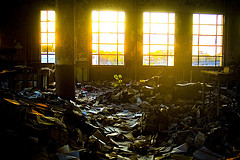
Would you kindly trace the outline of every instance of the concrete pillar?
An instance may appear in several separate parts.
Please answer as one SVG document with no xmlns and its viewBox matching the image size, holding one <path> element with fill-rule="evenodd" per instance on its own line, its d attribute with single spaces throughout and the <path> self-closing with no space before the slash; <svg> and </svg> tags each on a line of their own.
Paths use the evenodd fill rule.
<svg viewBox="0 0 240 160">
<path fill-rule="evenodd" d="M 136 80 L 139 80 L 141 74 L 142 62 L 142 53 L 141 55 L 142 49 L 142 44 L 143 36 L 142 32 L 143 28 L 143 25 L 138 25 L 141 24 L 142 24 L 143 15 L 142 11 L 139 11 L 135 9 L 132 10 L 127 12 L 126 13 L 126 29 L 125 33 L 126 37 L 125 46 L 127 49 L 126 48 L 125 59 L 125 65 L 128 69 L 127 71 L 129 78 Z"/>
<path fill-rule="evenodd" d="M 192 20 L 193 14 L 191 13 L 180 12 L 176 12 L 175 17 L 175 34 L 176 38 L 175 51 L 175 65 L 178 77 L 183 80 L 189 80 L 191 71 L 192 63 L 191 65 L 192 53 Z"/>
<path fill-rule="evenodd" d="M 232 14 L 225 14 L 225 18 L 224 31 L 224 44 L 223 42 L 224 48 L 224 62 L 226 62 L 222 65 L 226 66 L 233 65 L 238 65 L 240 61 L 240 39 L 240 13 L 238 14 L 234 13 L 236 14 L 230 13 Z"/>
<path fill-rule="evenodd" d="M 74 0 L 57 0 L 56 3 L 56 87 L 57 95 L 65 99 L 74 99 L 75 97 L 74 72 Z"/>
</svg>

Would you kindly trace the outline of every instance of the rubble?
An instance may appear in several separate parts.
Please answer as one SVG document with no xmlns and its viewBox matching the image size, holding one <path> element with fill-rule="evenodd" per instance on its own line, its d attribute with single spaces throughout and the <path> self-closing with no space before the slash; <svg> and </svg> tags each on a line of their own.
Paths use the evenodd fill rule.
<svg viewBox="0 0 240 160">
<path fill-rule="evenodd" d="M 114 85 L 110 82 L 99 82 L 77 83 L 76 100 L 67 101 L 57 96 L 54 91 L 41 92 L 32 88 L 25 88 L 23 91 L 15 92 L 5 89 L 1 89 L 0 95 L 1 131 L 0 137 L 6 146 L 6 152 L 10 152 L 23 143 L 20 141 L 16 146 L 12 146 L 5 137 L 14 139 L 18 138 L 27 140 L 32 148 L 26 145 L 24 150 L 19 150 L 18 158 L 29 159 L 57 159 L 61 160 L 72 159 L 103 159 L 136 160 L 145 159 L 149 160 L 172 159 L 221 159 L 234 157 L 238 157 L 240 152 L 240 139 L 238 125 L 240 121 L 238 106 L 233 105 L 235 102 L 223 104 L 220 113 L 220 120 L 216 116 L 216 104 L 212 103 L 207 106 L 202 106 L 200 93 L 201 89 L 201 83 L 190 83 L 180 84 L 175 82 L 174 78 L 157 76 L 147 80 L 136 82 L 130 82 L 124 85 L 123 81 L 113 82 L 119 85 Z"/>
</svg>

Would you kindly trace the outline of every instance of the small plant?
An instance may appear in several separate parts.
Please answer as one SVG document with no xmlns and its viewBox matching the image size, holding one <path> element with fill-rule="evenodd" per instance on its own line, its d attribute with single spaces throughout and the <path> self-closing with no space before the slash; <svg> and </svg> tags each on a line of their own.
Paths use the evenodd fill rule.
<svg viewBox="0 0 240 160">
<path fill-rule="evenodd" d="M 117 81 L 112 84 L 114 88 L 120 86 L 124 85 L 122 79 L 122 75 L 118 74 L 120 75 L 115 74 L 114 77 L 114 79 Z"/>
</svg>

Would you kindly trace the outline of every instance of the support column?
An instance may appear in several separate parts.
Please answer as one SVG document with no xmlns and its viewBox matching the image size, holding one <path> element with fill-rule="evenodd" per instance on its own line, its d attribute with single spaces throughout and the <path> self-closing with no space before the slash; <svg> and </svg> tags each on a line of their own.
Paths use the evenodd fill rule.
<svg viewBox="0 0 240 160">
<path fill-rule="evenodd" d="M 175 64 L 178 77 L 183 80 L 190 80 L 190 75 L 192 64 L 191 65 L 192 53 L 192 18 L 193 14 L 191 13 L 177 12 L 176 15 L 176 19 L 175 17 L 176 24 L 175 28 L 176 34 L 175 55 Z"/>
<path fill-rule="evenodd" d="M 127 12 L 126 13 L 126 30 L 125 34 L 126 36 L 126 40 L 125 45 L 127 49 L 126 48 L 125 60 L 126 64 L 125 64 L 128 69 L 127 68 L 127 72 L 129 76 L 129 78 L 136 80 L 139 80 L 141 74 L 142 62 L 142 58 L 141 54 L 142 50 L 142 44 L 143 36 L 142 32 L 143 28 L 142 21 L 143 17 L 142 16 L 142 11 L 138 11 L 138 10 L 134 8 L 134 9 Z"/>
<path fill-rule="evenodd" d="M 56 3 L 56 87 L 57 95 L 65 99 L 74 99 L 75 97 L 74 72 L 74 0 L 57 0 Z"/>
</svg>

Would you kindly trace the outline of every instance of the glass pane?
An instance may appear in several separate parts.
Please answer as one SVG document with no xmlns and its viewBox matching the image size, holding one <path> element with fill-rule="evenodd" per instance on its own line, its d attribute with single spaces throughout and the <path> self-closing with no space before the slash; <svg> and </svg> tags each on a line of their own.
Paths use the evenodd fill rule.
<svg viewBox="0 0 240 160">
<path fill-rule="evenodd" d="M 48 11 L 48 20 L 51 21 L 55 21 L 55 11 Z"/>
<path fill-rule="evenodd" d="M 169 34 L 174 34 L 175 32 L 175 24 L 169 24 Z"/>
<path fill-rule="evenodd" d="M 92 44 L 92 54 L 98 54 L 98 44 Z"/>
<path fill-rule="evenodd" d="M 200 25 L 200 34 L 205 35 L 216 35 L 216 26 L 214 25 Z"/>
<path fill-rule="evenodd" d="M 174 35 L 169 35 L 169 44 L 170 44 L 174 45 L 175 39 L 174 40 Z"/>
<path fill-rule="evenodd" d="M 217 36 L 217 45 L 222 45 L 222 36 Z"/>
<path fill-rule="evenodd" d="M 169 13 L 169 23 L 175 23 L 175 13 Z"/>
<path fill-rule="evenodd" d="M 156 22 L 160 23 L 160 13 L 157 13 L 151 12 L 150 21 L 152 22 Z"/>
<path fill-rule="evenodd" d="M 92 21 L 98 21 L 98 11 L 92 11 Z"/>
<path fill-rule="evenodd" d="M 193 14 L 193 24 L 199 24 L 199 14 Z"/>
<path fill-rule="evenodd" d="M 200 36 L 194 35 L 193 36 L 193 45 L 198 45 L 198 37 Z"/>
<path fill-rule="evenodd" d="M 55 22 L 48 22 L 48 32 L 55 32 Z"/>
<path fill-rule="evenodd" d="M 117 22 L 117 12 L 115 11 L 100 11 L 100 21 L 113 22 Z"/>
<path fill-rule="evenodd" d="M 118 45 L 118 54 L 124 54 L 124 45 Z"/>
<path fill-rule="evenodd" d="M 101 43 L 100 48 L 100 54 L 117 54 L 117 45 L 102 45 Z"/>
<path fill-rule="evenodd" d="M 148 55 L 149 53 L 149 45 L 143 45 L 143 55 Z"/>
<path fill-rule="evenodd" d="M 115 55 L 100 55 L 100 65 L 117 65 L 117 56 Z"/>
<path fill-rule="evenodd" d="M 92 43 L 98 43 L 98 34 L 96 33 L 97 34 L 93 33 L 92 36 Z"/>
<path fill-rule="evenodd" d="M 55 43 L 55 33 L 48 33 L 48 43 Z"/>
<path fill-rule="evenodd" d="M 149 23 L 144 23 L 143 26 L 143 33 L 149 33 L 150 32 L 149 27 Z"/>
<path fill-rule="evenodd" d="M 222 57 L 217 57 L 216 64 L 216 66 L 222 66 Z"/>
<path fill-rule="evenodd" d="M 198 66 L 198 57 L 192 57 L 192 66 Z"/>
<path fill-rule="evenodd" d="M 168 54 L 170 55 L 174 55 L 174 46 L 169 46 L 169 50 Z"/>
<path fill-rule="evenodd" d="M 217 19 L 217 15 L 211 14 L 200 14 L 200 24 L 216 24 Z"/>
<path fill-rule="evenodd" d="M 218 24 L 223 24 L 223 15 L 218 15 Z"/>
<path fill-rule="evenodd" d="M 199 25 L 193 25 L 193 34 L 199 34 Z"/>
<path fill-rule="evenodd" d="M 47 43 L 47 33 L 41 33 L 41 43 Z"/>
<path fill-rule="evenodd" d="M 199 55 L 202 56 L 215 56 L 216 51 L 216 47 L 208 46 L 199 46 Z"/>
<path fill-rule="evenodd" d="M 199 57 L 199 66 L 215 66 L 215 57 Z"/>
<path fill-rule="evenodd" d="M 99 42 L 102 43 L 117 43 L 117 34 L 112 34 L 104 33 L 100 33 L 100 37 Z"/>
<path fill-rule="evenodd" d="M 143 44 L 149 44 L 149 39 L 150 37 L 149 36 L 151 35 L 147 34 L 144 34 L 143 37 Z"/>
<path fill-rule="evenodd" d="M 150 22 L 150 13 L 148 12 L 144 12 L 143 15 L 143 22 Z"/>
<path fill-rule="evenodd" d="M 99 31 L 102 32 L 117 32 L 117 23 L 111 23 L 101 22 L 100 24 Z"/>
<path fill-rule="evenodd" d="M 161 46 L 163 45 L 151 45 L 150 48 L 150 55 L 167 55 L 167 45 Z"/>
<path fill-rule="evenodd" d="M 217 26 L 217 35 L 223 35 L 223 26 Z"/>
<path fill-rule="evenodd" d="M 124 33 L 125 31 L 125 24 L 123 23 L 118 23 L 118 32 L 120 32 Z"/>
<path fill-rule="evenodd" d="M 199 39 L 199 45 L 215 45 L 216 43 L 216 36 L 200 36 Z"/>
<path fill-rule="evenodd" d="M 168 66 L 174 66 L 174 56 L 168 56 Z"/>
<path fill-rule="evenodd" d="M 167 34 L 168 32 L 168 24 L 151 24 L 150 28 L 150 32 L 153 33 L 163 33 Z"/>
<path fill-rule="evenodd" d="M 160 13 L 160 17 L 158 18 L 160 18 L 160 22 L 163 23 L 168 23 L 168 13 Z"/>
<path fill-rule="evenodd" d="M 51 54 L 55 54 L 55 44 L 48 44 L 48 53 Z"/>
<path fill-rule="evenodd" d="M 55 63 L 55 55 L 48 55 L 48 63 Z"/>
<path fill-rule="evenodd" d="M 41 44 L 41 54 L 47 54 L 47 44 Z"/>
<path fill-rule="evenodd" d="M 150 40 L 151 44 L 167 44 L 167 39 L 168 41 L 167 36 L 168 35 L 150 35 Z"/>
<path fill-rule="evenodd" d="M 217 47 L 217 56 L 222 56 L 222 47 Z"/>
<path fill-rule="evenodd" d="M 125 35 L 123 34 L 118 34 L 118 43 L 122 43 L 123 44 L 125 40 Z"/>
<path fill-rule="evenodd" d="M 47 55 L 41 55 L 41 63 L 47 63 Z"/>
<path fill-rule="evenodd" d="M 47 21 L 47 11 L 41 11 L 41 21 Z"/>
<path fill-rule="evenodd" d="M 143 56 L 143 65 L 149 65 L 149 56 Z"/>
<path fill-rule="evenodd" d="M 151 22 L 166 23 L 168 23 L 168 13 L 155 13 L 151 12 Z"/>
<path fill-rule="evenodd" d="M 92 55 L 92 65 L 98 65 L 98 55 Z"/>
<path fill-rule="evenodd" d="M 98 22 L 93 22 L 92 25 L 92 32 L 98 32 Z"/>
<path fill-rule="evenodd" d="M 47 32 L 47 22 L 41 22 L 41 32 Z"/>
<path fill-rule="evenodd" d="M 124 65 L 124 56 L 120 55 L 119 57 L 118 55 L 118 65 Z"/>
<path fill-rule="evenodd" d="M 119 22 L 125 22 L 125 12 L 118 12 L 118 17 L 119 15 L 118 19 L 119 17 Z"/>
<path fill-rule="evenodd" d="M 167 64 L 167 56 L 150 56 L 150 65 L 162 65 L 166 66 Z"/>
<path fill-rule="evenodd" d="M 192 49 L 192 55 L 196 55 L 197 57 L 198 53 L 198 46 L 193 46 Z"/>
</svg>

